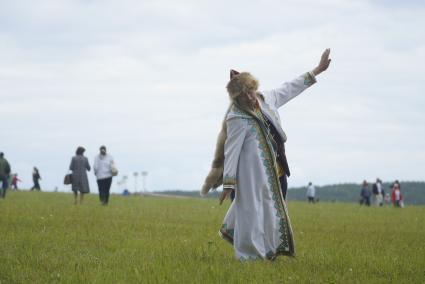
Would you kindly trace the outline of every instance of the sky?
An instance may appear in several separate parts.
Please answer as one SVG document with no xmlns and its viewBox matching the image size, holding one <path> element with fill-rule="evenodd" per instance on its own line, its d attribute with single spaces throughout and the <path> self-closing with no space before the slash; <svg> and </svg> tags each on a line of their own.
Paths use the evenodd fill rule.
<svg viewBox="0 0 425 284">
<path fill-rule="evenodd" d="M 127 186 L 131 192 L 135 190 L 134 172 L 147 171 L 146 190 L 153 191 L 176 189 L 199 190 L 210 167 L 217 135 L 229 101 L 225 87 L 229 78 L 229 68 L 250 72 L 260 80 L 260 90 L 274 88 L 316 67 L 324 48 L 331 48 L 332 63 L 328 70 L 317 77 L 318 82 L 279 110 L 288 139 L 286 147 L 291 173 L 289 187 L 303 186 L 310 181 L 318 185 L 373 180 L 378 177 L 385 181 L 396 180 L 424 180 L 425 104 L 424 69 L 425 59 L 425 7 L 423 1 L 338 0 L 190 1 L 155 1 L 68 0 L 12 1 L 0 0 L 0 148 L 21 180 L 21 188 L 28 188 L 32 186 L 31 174 L 33 165 L 40 169 L 42 190 L 71 190 L 62 183 L 77 146 L 84 146 L 91 165 L 101 145 L 106 145 L 120 172 L 113 182 L 112 192 L 120 192 L 123 186 L 116 183 L 125 175 L 129 176 Z M 98 192 L 94 175 L 89 172 L 91 192 Z M 137 188 L 141 190 L 141 181 L 138 177 Z"/>
</svg>

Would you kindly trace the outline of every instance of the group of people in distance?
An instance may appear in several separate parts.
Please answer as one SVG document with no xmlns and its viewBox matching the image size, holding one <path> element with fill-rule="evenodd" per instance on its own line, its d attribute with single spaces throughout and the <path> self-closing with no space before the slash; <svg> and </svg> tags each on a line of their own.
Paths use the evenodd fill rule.
<svg viewBox="0 0 425 284">
<path fill-rule="evenodd" d="M 99 193 L 99 198 L 102 205 L 107 205 L 109 201 L 110 191 L 113 176 L 116 176 L 118 173 L 112 156 L 107 153 L 106 147 L 102 145 L 99 150 L 100 153 L 95 156 L 93 168 L 97 181 Z M 90 190 L 87 172 L 91 170 L 90 164 L 86 156 L 84 156 L 85 148 L 81 146 L 78 146 L 75 156 L 71 160 L 69 168 L 71 172 L 71 187 L 74 194 L 74 203 L 78 204 L 78 195 L 80 196 L 79 201 L 80 205 L 83 202 L 84 194 L 89 193 Z"/>
<path fill-rule="evenodd" d="M 32 174 L 33 186 L 29 189 L 32 191 L 41 191 L 40 180 L 41 180 L 41 176 L 37 167 L 34 167 L 33 170 Z M 18 174 L 16 173 L 15 173 L 10 176 L 9 181 L 10 185 L 10 189 L 13 190 L 17 191 L 19 190 L 18 183 L 21 182 L 22 182 L 22 180 L 18 178 Z"/>
<path fill-rule="evenodd" d="M 381 179 L 377 178 L 375 182 L 372 187 L 372 192 L 369 188 L 368 182 L 365 179 L 363 182 L 360 194 L 360 199 L 359 203 L 362 205 L 371 206 L 372 202 L 374 206 L 383 206 L 384 202 L 388 203 L 392 202 L 394 206 L 400 208 L 404 207 L 403 194 L 402 196 L 400 183 L 397 179 L 390 187 L 391 191 L 391 195 L 385 192 Z"/>
<path fill-rule="evenodd" d="M 110 191 L 112 181 L 112 177 L 118 174 L 114 161 L 111 155 L 107 154 L 106 147 L 102 145 L 99 150 L 101 152 L 95 157 L 93 169 L 97 180 L 100 201 L 102 205 L 107 205 L 109 201 Z M 85 148 L 80 146 L 76 149 L 76 154 L 72 159 L 69 168 L 71 172 L 71 187 L 74 194 L 74 203 L 78 204 L 78 195 L 80 195 L 79 202 L 82 203 L 85 194 L 90 192 L 90 188 L 87 173 L 91 168 L 88 159 L 84 156 Z M 10 185 L 13 189 L 18 190 L 18 186 L 17 183 L 21 181 L 16 173 L 11 175 L 11 167 L 9 163 L 5 158 L 3 152 L 0 152 L 0 182 L 2 185 L 0 191 L 0 198 L 5 198 L 6 192 Z M 41 176 L 37 167 L 33 167 L 32 177 L 34 185 L 30 189 L 32 192 L 33 190 L 40 191 L 41 189 L 40 182 Z"/>
<path fill-rule="evenodd" d="M 22 181 L 18 178 L 18 174 L 16 173 L 11 174 L 11 168 L 10 164 L 4 156 L 4 152 L 0 152 L 0 181 L 2 184 L 0 191 L 0 198 L 6 198 L 6 193 L 9 188 L 13 190 L 19 190 L 18 186 L 18 182 Z M 33 191 L 33 190 L 40 191 L 41 187 L 39 182 L 41 178 L 38 168 L 34 166 L 32 174 L 33 185 L 30 190 Z"/>
</svg>

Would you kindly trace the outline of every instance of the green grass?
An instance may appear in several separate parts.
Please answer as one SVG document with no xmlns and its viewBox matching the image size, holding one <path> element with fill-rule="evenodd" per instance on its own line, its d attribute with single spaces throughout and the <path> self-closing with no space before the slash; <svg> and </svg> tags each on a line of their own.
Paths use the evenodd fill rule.
<svg viewBox="0 0 425 284">
<path fill-rule="evenodd" d="M 30 192 L 8 192 L 8 197 L 0 202 L 0 283 L 309 283 L 425 283 L 425 207 L 389 208 L 367 208 L 352 204 L 340 204 L 322 203 L 314 205 L 298 202 L 289 202 L 289 208 L 294 230 L 297 250 L 297 258 L 279 257 L 275 262 L 261 261 L 243 263 L 234 259 L 233 247 L 218 237 L 218 230 L 229 204 L 218 206 L 217 201 L 210 199 L 182 199 L 151 197 L 130 197 L 112 196 L 109 207 L 100 206 L 96 195 L 88 196 L 83 205 L 73 205 L 73 198 L 71 194 Z"/>
</svg>

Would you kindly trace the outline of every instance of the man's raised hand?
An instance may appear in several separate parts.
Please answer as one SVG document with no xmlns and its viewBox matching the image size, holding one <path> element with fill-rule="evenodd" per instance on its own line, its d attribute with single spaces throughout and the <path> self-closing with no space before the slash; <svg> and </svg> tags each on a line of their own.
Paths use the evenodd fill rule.
<svg viewBox="0 0 425 284">
<path fill-rule="evenodd" d="M 329 57 L 330 53 L 330 48 L 327 48 L 322 54 L 320 61 L 317 67 L 315 68 L 314 68 L 313 72 L 315 76 L 318 75 L 324 71 L 329 67 L 331 60 Z"/>
</svg>

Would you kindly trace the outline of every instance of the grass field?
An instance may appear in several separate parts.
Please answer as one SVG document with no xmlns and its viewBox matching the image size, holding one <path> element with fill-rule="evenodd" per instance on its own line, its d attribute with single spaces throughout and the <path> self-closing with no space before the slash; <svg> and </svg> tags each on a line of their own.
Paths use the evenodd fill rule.
<svg viewBox="0 0 425 284">
<path fill-rule="evenodd" d="M 297 258 L 280 257 L 274 262 L 262 261 L 242 263 L 234 259 L 233 248 L 218 237 L 218 230 L 230 202 L 220 207 L 214 199 L 188 199 L 132 196 L 128 197 L 112 196 L 109 207 L 100 206 L 96 195 L 88 196 L 83 205 L 73 205 L 73 195 L 64 193 L 8 192 L 8 197 L 0 202 L 0 283 L 309 283 L 425 283 L 425 207 L 389 208 L 368 208 L 353 204 L 340 204 L 322 203 L 314 205 L 298 202 L 288 202 L 294 230 Z"/>
</svg>

